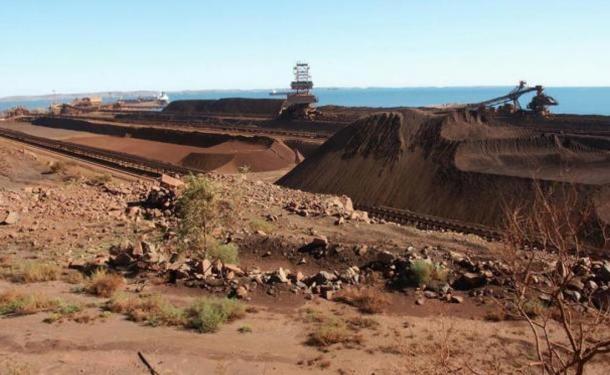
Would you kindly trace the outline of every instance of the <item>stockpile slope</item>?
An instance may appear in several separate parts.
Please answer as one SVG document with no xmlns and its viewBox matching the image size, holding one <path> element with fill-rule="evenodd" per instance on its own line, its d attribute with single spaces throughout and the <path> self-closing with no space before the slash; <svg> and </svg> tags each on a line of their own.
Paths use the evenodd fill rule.
<svg viewBox="0 0 610 375">
<path fill-rule="evenodd" d="M 279 114 L 284 100 L 274 99 L 259 99 L 237 98 L 226 98 L 215 100 L 184 100 L 172 101 L 163 111 L 163 113 L 187 115 L 248 116 L 275 118 Z"/>
<path fill-rule="evenodd" d="M 416 110 L 401 110 L 385 113 L 380 113 L 361 119 L 339 132 L 277 183 L 284 186 L 310 191 L 348 195 L 358 203 L 389 206 L 437 216 L 494 226 L 500 226 L 506 205 L 529 202 L 533 199 L 533 179 L 459 170 L 455 163 L 456 151 L 469 139 L 485 140 L 496 133 L 479 118 L 461 114 L 437 114 Z M 522 134 L 506 129 L 497 129 L 504 137 L 518 139 Z M 585 195 L 591 194 L 591 188 L 581 186 Z"/>
<path fill-rule="evenodd" d="M 132 127 L 102 123 L 92 123 L 85 121 L 69 119 L 42 118 L 37 120 L 33 124 L 43 127 L 77 130 L 83 133 L 77 137 L 65 139 L 68 141 L 94 147 L 132 154 L 172 163 L 205 171 L 215 171 L 227 173 L 237 173 L 241 167 L 246 167 L 253 172 L 265 172 L 290 168 L 302 160 L 299 152 L 292 149 L 283 142 L 267 136 L 245 136 L 164 129 L 153 127 Z M 86 136 L 93 132 L 97 136 Z"/>
<path fill-rule="evenodd" d="M 191 153 L 184 158 L 181 163 L 184 166 L 207 171 L 215 171 L 221 173 L 234 173 L 238 172 L 244 168 L 252 172 L 264 172 L 284 169 L 292 167 L 302 160 L 300 154 L 289 147 L 280 141 L 274 140 L 272 143 L 263 147 L 251 147 L 251 145 L 246 145 L 239 141 L 233 141 L 224 143 L 210 148 L 202 152 Z"/>
</svg>

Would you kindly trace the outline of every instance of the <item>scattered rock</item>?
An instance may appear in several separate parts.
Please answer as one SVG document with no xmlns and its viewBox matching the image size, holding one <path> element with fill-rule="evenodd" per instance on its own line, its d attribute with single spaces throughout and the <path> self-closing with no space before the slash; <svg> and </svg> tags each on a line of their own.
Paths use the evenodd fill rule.
<svg viewBox="0 0 610 375">
<path fill-rule="evenodd" d="M 363 256 L 367 253 L 368 249 L 368 246 L 366 245 L 357 245 L 355 249 L 355 253 L 359 256 Z"/>
<path fill-rule="evenodd" d="M 289 283 L 289 279 L 287 278 L 286 271 L 281 267 L 276 271 L 275 276 L 279 282 L 284 283 Z"/>
<path fill-rule="evenodd" d="M 160 183 L 162 187 L 173 189 L 176 189 L 181 187 L 185 185 L 184 182 L 179 179 L 163 174 L 162 174 L 160 179 Z"/>
<path fill-rule="evenodd" d="M 598 290 L 594 292 L 591 298 L 592 301 L 595 307 L 599 308 L 598 309 L 607 311 L 610 307 L 610 289 L 602 290 L 603 289 L 598 289 Z"/>
<path fill-rule="evenodd" d="M 243 286 L 239 286 L 235 291 L 235 295 L 240 299 L 246 299 L 248 296 L 248 290 Z"/>
<path fill-rule="evenodd" d="M 480 287 L 486 284 L 486 280 L 485 277 L 479 274 L 470 272 L 466 272 L 459 278 L 453 283 L 453 287 L 459 290 L 468 290 Z"/>
<path fill-rule="evenodd" d="M 385 265 L 389 265 L 393 263 L 395 261 L 396 257 L 394 254 L 388 251 L 382 251 L 377 254 L 377 261 Z"/>
<path fill-rule="evenodd" d="M 198 263 L 196 270 L 196 272 L 203 276 L 205 278 L 206 278 L 212 275 L 212 264 L 208 259 L 204 259 Z"/>
<path fill-rule="evenodd" d="M 449 302 L 454 303 L 462 303 L 464 301 L 463 297 L 455 295 L 451 295 Z"/>
<path fill-rule="evenodd" d="M 315 247 L 327 247 L 329 243 L 329 242 L 326 236 L 322 235 L 320 235 L 315 237 L 314 237 L 312 241 L 310 242 L 310 246 Z"/>
<path fill-rule="evenodd" d="M 430 291 L 424 291 L 423 294 L 425 298 L 434 299 L 438 297 L 437 293 Z"/>
<path fill-rule="evenodd" d="M 236 265 L 232 264 L 224 264 L 224 270 L 228 271 L 229 272 L 233 272 L 235 275 L 240 276 L 244 276 L 245 274 L 245 273 L 241 268 Z"/>
<path fill-rule="evenodd" d="M 604 282 L 610 282 L 610 262 L 605 261 L 598 270 L 596 275 L 598 279 Z"/>
<path fill-rule="evenodd" d="M 17 223 L 19 219 L 19 217 L 18 213 L 13 211 L 9 211 L 6 215 L 1 223 L 5 225 L 13 225 Z"/>
</svg>

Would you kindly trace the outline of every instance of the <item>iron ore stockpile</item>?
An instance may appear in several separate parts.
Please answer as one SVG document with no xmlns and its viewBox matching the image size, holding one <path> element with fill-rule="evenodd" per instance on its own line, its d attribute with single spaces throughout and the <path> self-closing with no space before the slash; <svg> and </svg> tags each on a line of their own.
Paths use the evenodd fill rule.
<svg viewBox="0 0 610 375">
<path fill-rule="evenodd" d="M 310 191 L 348 195 L 357 203 L 378 206 L 387 206 L 437 216 L 498 227 L 504 218 L 503 211 L 507 204 L 533 202 L 533 180 L 539 180 L 541 185 L 561 184 L 575 186 L 584 202 L 593 202 L 597 214 L 608 221 L 607 203 L 610 199 L 610 138 L 601 130 L 600 121 L 596 119 L 598 134 L 593 130 L 587 136 L 581 133 L 586 126 L 588 118 L 571 116 L 568 124 L 563 116 L 540 120 L 544 126 L 538 130 L 536 120 L 529 119 L 521 121 L 516 117 L 465 111 L 438 112 L 415 109 L 403 109 L 366 116 L 338 132 L 303 162 L 278 181 L 280 185 Z M 610 125 L 610 119 L 605 119 L 606 130 Z"/>
</svg>

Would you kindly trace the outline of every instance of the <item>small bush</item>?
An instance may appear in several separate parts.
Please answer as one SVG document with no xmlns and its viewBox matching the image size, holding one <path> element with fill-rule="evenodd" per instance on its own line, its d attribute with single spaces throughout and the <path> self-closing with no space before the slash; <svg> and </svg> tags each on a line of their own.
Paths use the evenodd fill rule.
<svg viewBox="0 0 610 375">
<path fill-rule="evenodd" d="M 36 373 L 28 364 L 20 363 L 16 363 L 14 358 L 0 361 L 0 375 L 31 375 Z"/>
<path fill-rule="evenodd" d="M 325 347 L 339 343 L 347 344 L 352 343 L 360 344 L 362 340 L 361 336 L 352 334 L 345 323 L 339 319 L 329 319 L 317 327 L 310 335 L 307 344 L 312 346 Z"/>
<path fill-rule="evenodd" d="M 303 312 L 303 321 L 307 323 L 320 323 L 324 322 L 327 318 L 321 311 L 310 309 L 312 308 L 306 308 Z"/>
<path fill-rule="evenodd" d="M 251 327 L 247 325 L 245 325 L 238 328 L 238 332 L 243 334 L 248 333 L 252 333 L 253 331 Z"/>
<path fill-rule="evenodd" d="M 63 275 L 61 279 L 65 282 L 71 284 L 80 284 L 84 282 L 84 278 L 82 274 L 79 272 L 75 270 L 70 270 L 65 274 Z"/>
<path fill-rule="evenodd" d="M 123 277 L 119 275 L 107 273 L 105 270 L 98 270 L 90 277 L 84 289 L 87 292 L 94 295 L 107 298 L 112 296 L 119 288 L 123 287 L 125 283 Z"/>
<path fill-rule="evenodd" d="M 250 166 L 245 164 L 238 167 L 238 169 L 239 173 L 244 174 L 249 173 L 251 170 Z"/>
<path fill-rule="evenodd" d="M 52 162 L 49 166 L 49 172 L 52 174 L 56 174 L 65 171 L 67 168 L 67 164 L 61 161 L 55 161 L 57 162 Z"/>
<path fill-rule="evenodd" d="M 485 314 L 484 319 L 487 321 L 493 322 L 497 322 L 504 321 L 509 319 L 509 317 L 506 310 L 503 308 L 499 306 L 495 306 L 488 310 Z"/>
<path fill-rule="evenodd" d="M 388 297 L 372 288 L 352 288 L 344 291 L 338 298 L 338 300 L 358 308 L 360 312 L 368 314 L 380 313 L 389 303 Z"/>
<path fill-rule="evenodd" d="M 176 307 L 163 297 L 159 295 L 152 295 L 132 297 L 124 293 L 116 293 L 107 304 L 108 311 L 125 314 L 131 320 L 138 322 L 144 322 L 149 325 L 154 326 L 176 326 L 184 324 L 184 311 Z"/>
<path fill-rule="evenodd" d="M 346 322 L 349 328 L 355 331 L 362 329 L 369 329 L 374 330 L 378 329 L 380 323 L 374 319 L 361 317 L 354 317 L 346 320 Z"/>
<path fill-rule="evenodd" d="M 10 271 L 10 277 L 14 282 L 31 283 L 57 280 L 61 274 L 61 269 L 56 263 L 33 261 L 28 261 Z"/>
<path fill-rule="evenodd" d="M 43 296 L 35 294 L 25 294 L 14 291 L 7 291 L 0 294 L 0 315 L 27 315 L 45 311 L 50 311 L 56 308 L 60 305 L 61 301 L 54 299 L 49 299 Z"/>
<path fill-rule="evenodd" d="M 88 182 L 92 185 L 103 185 L 108 183 L 112 180 L 112 176 L 107 173 L 103 173 L 105 174 L 100 174 L 90 178 Z"/>
<path fill-rule="evenodd" d="M 409 269 L 408 280 L 411 284 L 419 286 L 427 284 L 434 280 L 443 282 L 447 280 L 447 271 L 442 266 L 435 264 L 422 260 L 415 260 L 411 265 Z"/>
<path fill-rule="evenodd" d="M 241 303 L 235 300 L 214 298 L 202 298 L 195 301 L 186 311 L 187 327 L 193 328 L 203 333 L 216 332 L 220 325 L 240 318 L 245 315 L 245 308 Z"/>
<path fill-rule="evenodd" d="M 213 243 L 208 249 L 206 253 L 206 257 L 211 260 L 219 259 L 223 263 L 228 264 L 226 263 L 236 264 L 239 262 L 238 255 L 239 251 L 237 246 L 233 243 L 225 244 Z"/>
<path fill-rule="evenodd" d="M 218 219 L 219 213 L 219 209 L 218 188 L 214 183 L 203 177 L 191 176 L 186 177 L 186 186 L 177 203 L 177 212 L 180 222 L 178 230 L 178 234 L 181 241 L 200 248 L 206 251 L 208 246 L 207 242 L 208 236 Z"/>
<path fill-rule="evenodd" d="M 74 318 L 76 314 L 82 311 L 82 307 L 80 304 L 60 302 L 53 310 L 53 313 L 48 317 L 43 320 L 43 322 L 48 323 L 54 323 L 59 321 L 63 321 L 64 319 L 69 318 L 69 319 Z"/>
<path fill-rule="evenodd" d="M 267 233 L 272 233 L 275 229 L 275 225 L 265 220 L 257 218 L 258 219 L 252 219 L 249 224 L 251 230 L 254 231 L 261 231 Z"/>
<path fill-rule="evenodd" d="M 523 303 L 522 307 L 524 312 L 531 318 L 535 318 L 542 315 L 546 312 L 547 308 L 543 305 L 541 301 L 536 298 L 532 299 L 528 299 Z"/>
</svg>

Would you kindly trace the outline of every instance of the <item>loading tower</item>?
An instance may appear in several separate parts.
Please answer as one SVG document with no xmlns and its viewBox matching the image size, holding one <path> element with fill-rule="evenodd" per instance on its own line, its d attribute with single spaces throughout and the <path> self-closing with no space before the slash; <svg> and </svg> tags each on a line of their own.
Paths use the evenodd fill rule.
<svg viewBox="0 0 610 375">
<path fill-rule="evenodd" d="M 315 111 L 314 106 L 318 101 L 317 97 L 312 94 L 313 84 L 311 77 L 309 64 L 304 62 L 297 62 L 293 69 L 294 78 L 290 85 L 291 90 L 285 91 L 272 91 L 270 95 L 286 97 L 281 109 L 280 116 L 285 116 L 299 118 L 308 118 Z"/>
</svg>

